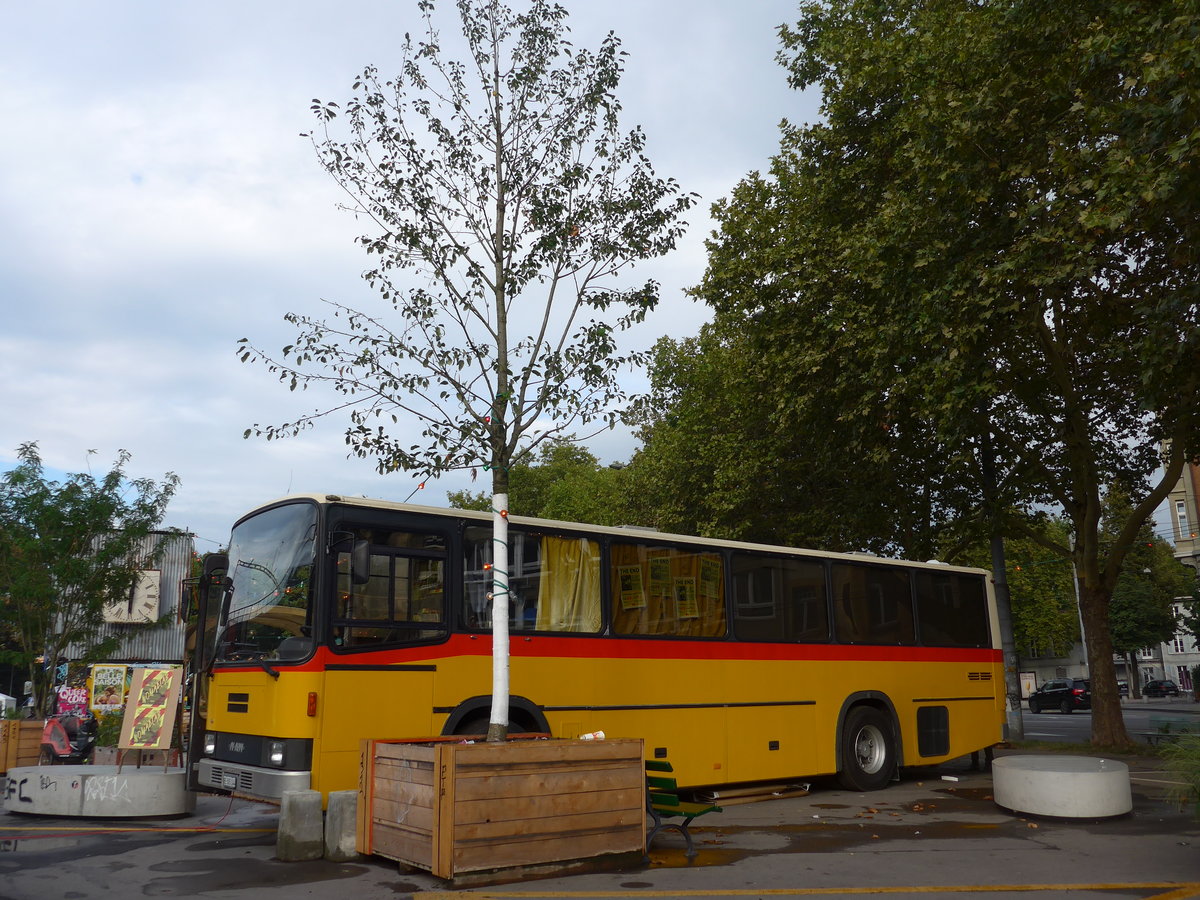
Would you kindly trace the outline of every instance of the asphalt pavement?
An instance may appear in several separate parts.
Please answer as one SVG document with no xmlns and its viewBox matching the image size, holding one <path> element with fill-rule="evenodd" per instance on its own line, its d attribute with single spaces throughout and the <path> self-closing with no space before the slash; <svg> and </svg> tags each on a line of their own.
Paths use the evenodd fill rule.
<svg viewBox="0 0 1200 900">
<path fill-rule="evenodd" d="M 373 856 L 349 863 L 280 861 L 274 858 L 278 808 L 267 804 L 202 794 L 192 815 L 166 820 L 79 820 L 0 813 L 0 899 L 31 900 L 156 897 L 274 900 L 408 900 L 558 898 L 888 896 L 894 898 L 958 897 L 1019 898 L 1200 898 L 1200 819 L 1168 800 L 1169 780 L 1158 757 L 1121 758 L 1129 766 L 1134 809 L 1129 815 L 1097 821 L 1036 818 L 1000 809 L 993 800 L 991 772 L 971 770 L 969 758 L 930 768 L 905 770 L 900 780 L 879 793 L 847 793 L 830 780 L 816 780 L 808 794 L 735 805 L 701 819 L 692 827 L 700 854 L 687 860 L 682 839 L 672 831 L 657 836 L 648 863 L 622 869 L 456 889 L 422 871 L 403 871 L 392 861 Z M 1200 714 L 1200 705 L 1170 704 L 1172 713 Z M 998 756 L 1030 751 L 1000 749 Z"/>
</svg>

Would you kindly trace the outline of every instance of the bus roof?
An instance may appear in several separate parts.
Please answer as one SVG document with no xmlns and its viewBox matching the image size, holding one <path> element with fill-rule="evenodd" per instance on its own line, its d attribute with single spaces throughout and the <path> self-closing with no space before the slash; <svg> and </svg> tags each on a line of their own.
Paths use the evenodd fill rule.
<svg viewBox="0 0 1200 900">
<path fill-rule="evenodd" d="M 701 544 L 724 549 L 742 549 L 776 553 L 812 555 L 848 561 L 871 562 L 990 575 L 988 570 L 975 567 L 953 565 L 934 560 L 923 562 L 883 557 L 864 552 L 840 552 L 703 537 L 665 532 L 645 526 L 606 526 L 511 515 L 507 519 L 514 525 L 555 530 L 584 530 L 593 533 L 625 538 L 653 536 L 668 542 Z M 261 504 L 240 517 L 237 522 L 268 508 L 292 502 L 307 501 L 322 504 L 336 503 L 345 506 L 400 511 L 421 515 L 467 519 L 489 524 L 494 516 L 491 512 L 405 503 L 374 498 L 333 494 L 298 493 L 281 497 Z"/>
</svg>

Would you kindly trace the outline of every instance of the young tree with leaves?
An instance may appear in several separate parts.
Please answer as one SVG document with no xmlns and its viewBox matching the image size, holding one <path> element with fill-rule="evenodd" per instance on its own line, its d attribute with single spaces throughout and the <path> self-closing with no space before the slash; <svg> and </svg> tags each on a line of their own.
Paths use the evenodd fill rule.
<svg viewBox="0 0 1200 900">
<path fill-rule="evenodd" d="M 1127 555 L 1124 565 L 1113 591 L 1110 610 L 1110 620 L 1114 651 L 1125 658 L 1132 697 L 1140 696 L 1140 680 L 1134 655 L 1141 649 L 1170 641 L 1179 627 L 1174 611 L 1174 603 L 1178 598 L 1191 595 L 1195 588 L 1195 571 L 1178 562 L 1170 545 L 1157 539 L 1148 520 L 1143 525 Z M 1105 532 L 1117 530 L 1130 514 L 1130 501 L 1125 491 L 1114 485 L 1105 496 Z"/>
<path fill-rule="evenodd" d="M 656 177 L 646 157 L 642 131 L 621 131 L 616 90 L 623 72 L 623 52 L 611 33 L 594 52 L 571 45 L 563 7 L 537 0 L 517 13 L 496 0 L 459 0 L 456 4 L 466 58 L 451 58 L 435 24 L 436 3 L 420 0 L 424 39 L 405 37 L 399 74 L 384 79 L 372 65 L 358 77 L 349 103 L 313 101 L 320 128 L 311 135 L 321 163 L 350 198 L 346 208 L 372 227 L 358 242 L 378 262 L 363 275 L 383 303 L 371 312 L 332 302 L 333 320 L 288 314 L 300 336 L 277 358 L 242 340 L 242 361 L 262 361 L 292 389 L 324 386 L 340 396 L 339 402 L 280 425 L 256 425 L 246 432 L 273 438 L 296 434 L 323 416 L 341 412 L 351 419 L 344 436 L 354 455 L 376 459 L 380 472 L 407 470 L 431 477 L 455 469 L 490 472 L 495 529 L 493 714 L 488 739 L 503 740 L 507 725 L 507 589 L 503 567 L 510 470 L 519 453 L 579 425 L 613 426 L 627 397 L 617 377 L 622 368 L 643 362 L 642 354 L 620 352 L 616 336 L 644 319 L 659 297 L 654 281 L 623 289 L 613 280 L 631 264 L 669 252 L 684 229 L 681 217 L 695 201 L 672 181 Z"/>
<path fill-rule="evenodd" d="M 130 479 L 125 470 L 131 454 L 121 450 L 111 470 L 100 479 L 89 473 L 71 474 L 62 482 L 48 480 L 36 443 L 24 443 L 17 449 L 19 463 L 0 477 L 0 620 L 15 637 L 16 650 L 2 651 L 7 660 L 26 668 L 33 686 L 34 708 L 39 715 L 49 712 L 53 667 L 71 644 L 86 648 L 84 662 L 103 658 L 116 647 L 117 637 L 101 637 L 104 607 L 128 597 L 141 570 L 150 566 L 163 544 L 160 540 L 149 560 L 140 552 L 147 536 L 156 530 L 180 481 L 168 472 L 160 485 L 149 479 Z"/>
</svg>

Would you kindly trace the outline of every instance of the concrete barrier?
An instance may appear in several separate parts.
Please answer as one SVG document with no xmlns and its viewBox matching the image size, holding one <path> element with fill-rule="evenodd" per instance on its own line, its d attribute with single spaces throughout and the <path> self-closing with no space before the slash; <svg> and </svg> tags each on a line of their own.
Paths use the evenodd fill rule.
<svg viewBox="0 0 1200 900">
<path fill-rule="evenodd" d="M 1097 819 L 1122 815 L 1132 811 L 1132 797 L 1128 765 L 1117 761 L 1098 758 L 1050 755 L 1046 756 L 1012 756 L 996 759 L 993 764 L 993 794 L 996 804 L 1011 811 L 1052 817 Z"/>
<path fill-rule="evenodd" d="M 285 861 L 297 861 L 321 859 L 325 850 L 322 805 L 322 798 L 320 792 L 312 790 L 282 792 L 276 847 L 276 858 Z"/>
<path fill-rule="evenodd" d="M 195 795 L 186 789 L 186 770 L 179 768 L 124 769 L 119 772 L 117 766 L 65 765 L 15 767 L 8 771 L 4 803 L 8 812 L 74 817 L 150 817 L 183 815 L 194 811 Z"/>
<path fill-rule="evenodd" d="M 357 813 L 358 791 L 354 790 L 331 791 L 328 798 L 328 808 L 325 821 L 325 858 L 330 861 L 343 862 L 356 860 L 359 855 L 357 847 Z"/>
</svg>

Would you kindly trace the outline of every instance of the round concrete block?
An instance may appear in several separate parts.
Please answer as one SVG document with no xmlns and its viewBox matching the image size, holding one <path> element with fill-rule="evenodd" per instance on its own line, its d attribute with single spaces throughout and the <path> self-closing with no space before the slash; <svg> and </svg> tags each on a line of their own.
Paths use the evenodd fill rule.
<svg viewBox="0 0 1200 900">
<path fill-rule="evenodd" d="M 61 816 L 96 817 L 149 817 L 182 815 L 194 810 L 195 795 L 186 790 L 186 771 L 182 768 L 140 768 L 125 766 L 118 772 L 118 766 L 62 765 L 12 768 L 8 773 L 4 801 L 7 812 Z"/>
<path fill-rule="evenodd" d="M 993 794 L 996 804 L 1012 811 L 1053 817 L 1094 819 L 1123 815 L 1133 810 L 1128 765 L 1117 761 L 1098 758 L 1047 755 L 1043 756 L 1013 756 L 998 758 L 993 763 Z"/>
</svg>

